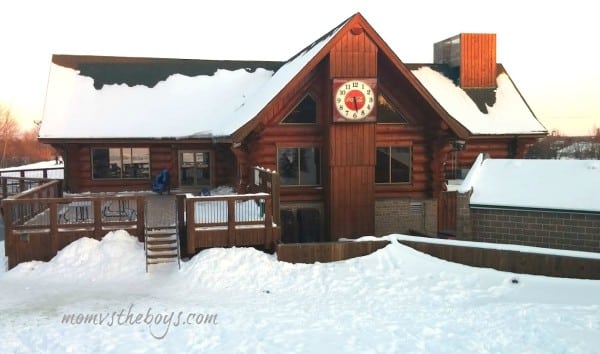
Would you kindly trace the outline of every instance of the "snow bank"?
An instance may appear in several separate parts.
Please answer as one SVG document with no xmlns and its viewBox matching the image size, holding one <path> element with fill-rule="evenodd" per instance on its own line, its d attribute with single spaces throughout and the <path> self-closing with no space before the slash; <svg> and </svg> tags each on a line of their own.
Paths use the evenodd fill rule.
<svg viewBox="0 0 600 354">
<path fill-rule="evenodd" d="M 598 335 L 598 312 L 600 308 L 600 282 L 513 274 L 452 263 L 426 255 L 396 242 L 396 235 L 387 236 L 392 243 L 370 255 L 333 263 L 293 264 L 277 261 L 274 256 L 249 248 L 216 248 L 203 251 L 182 265 L 182 269 L 158 266 L 145 276 L 142 245 L 124 232 L 114 232 L 100 240 L 82 239 L 67 247 L 50 262 L 29 262 L 0 275 L 0 312 L 2 316 L 3 350 L 7 352 L 104 352 L 109 351 L 180 352 L 207 352 L 230 353 L 239 352 L 286 353 L 445 352 L 452 353 L 477 352 L 594 352 L 600 343 Z M 218 314 L 217 325 L 182 324 L 169 326 L 126 323 L 122 325 L 61 323 L 65 314 L 109 314 L 134 308 L 132 315 L 184 313 Z M 84 284 L 80 278 L 96 276 L 104 281 Z M 152 337 L 151 333 L 166 334 L 162 341 Z M 115 263 L 114 268 L 106 266 L 107 262 Z"/>
<path fill-rule="evenodd" d="M 64 248 L 49 262 L 34 261 L 19 264 L 8 273 L 13 277 L 27 277 L 31 276 L 49 278 L 80 279 L 92 281 L 121 279 L 143 275 L 145 271 L 145 258 L 143 244 L 123 230 L 110 232 L 99 241 L 85 237 L 71 243 Z"/>
</svg>

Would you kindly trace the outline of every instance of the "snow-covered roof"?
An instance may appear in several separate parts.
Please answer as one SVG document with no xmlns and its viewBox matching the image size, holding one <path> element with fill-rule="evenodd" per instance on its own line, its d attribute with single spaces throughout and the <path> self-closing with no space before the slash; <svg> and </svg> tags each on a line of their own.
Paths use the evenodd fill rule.
<svg viewBox="0 0 600 354">
<path fill-rule="evenodd" d="M 170 71 L 179 64 L 163 59 L 159 62 L 146 61 L 145 73 L 155 70 L 154 77 L 164 81 L 148 85 L 124 80 L 119 81 L 107 73 L 118 76 L 128 72 L 128 68 L 118 68 L 109 60 L 102 66 L 91 71 L 89 66 L 77 67 L 68 56 L 64 56 L 51 67 L 40 137 L 44 139 L 79 138 L 199 138 L 229 137 L 257 116 L 300 72 L 331 40 L 350 19 L 348 19 L 310 45 L 279 67 L 267 64 L 234 70 L 231 66 L 222 67 L 213 73 L 192 74 L 184 72 Z M 411 71 L 414 75 L 446 112 L 473 135 L 543 134 L 547 131 L 536 118 L 506 73 L 500 72 L 497 78 L 497 89 L 491 93 L 494 103 L 485 107 L 443 74 L 425 65 Z M 121 63 L 132 64 L 128 58 L 108 57 Z M 105 81 L 91 77 L 99 72 L 106 74 Z M 414 68 L 416 64 L 406 64 Z M 165 65 L 171 66 L 163 71 Z"/>
<path fill-rule="evenodd" d="M 550 160 L 506 159 L 484 159 L 480 154 L 458 191 L 465 192 L 472 188 L 472 194 L 470 200 L 471 206 L 480 206 L 537 209 L 545 209 L 567 211 L 600 212 L 600 160 Z"/>
<path fill-rule="evenodd" d="M 259 68 L 253 71 L 243 70 L 218 70 L 212 75 L 200 75 L 192 77 L 179 74 L 173 74 L 153 87 L 138 85 L 131 87 L 125 84 L 105 84 L 99 89 L 94 88 L 94 78 L 79 75 L 79 71 L 54 64 L 51 67 L 43 118 L 39 136 L 44 138 L 205 138 L 229 136 L 253 118 L 279 93 L 340 29 L 340 25 L 287 62 L 276 72 Z"/>
<path fill-rule="evenodd" d="M 427 66 L 411 71 L 448 114 L 475 135 L 533 134 L 547 133 L 546 129 L 536 118 L 506 73 L 500 73 L 497 77 L 496 102 L 491 106 L 487 106 L 487 113 L 483 113 L 469 95 L 452 81 L 441 73 Z"/>
</svg>

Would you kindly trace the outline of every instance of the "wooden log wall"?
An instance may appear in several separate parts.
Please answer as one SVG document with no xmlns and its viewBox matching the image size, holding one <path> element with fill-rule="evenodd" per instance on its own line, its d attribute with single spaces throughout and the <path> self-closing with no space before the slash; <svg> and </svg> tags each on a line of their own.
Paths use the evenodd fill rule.
<svg viewBox="0 0 600 354">
<path fill-rule="evenodd" d="M 225 185 L 234 185 L 236 176 L 235 157 L 229 148 L 229 144 L 183 143 L 178 144 L 166 143 L 161 144 L 139 143 L 132 144 L 126 141 L 120 143 L 98 144 L 69 144 L 67 148 L 68 160 L 65 173 L 65 179 L 70 192 L 85 192 L 90 191 L 94 192 L 132 190 L 151 190 L 151 178 L 159 174 L 164 167 L 171 165 L 171 174 L 172 188 L 179 188 L 178 150 L 203 150 L 211 152 L 211 173 L 214 186 Z M 146 179 L 93 179 L 92 172 L 91 150 L 95 147 L 137 147 L 150 148 L 150 177 Z"/>
<path fill-rule="evenodd" d="M 330 112 L 328 102 L 330 84 L 327 78 L 328 63 L 324 60 L 314 71 L 310 73 L 307 81 L 286 88 L 281 94 L 279 98 L 268 106 L 268 110 L 262 113 L 262 124 L 260 128 L 246 139 L 244 149 L 247 153 L 248 167 L 259 166 L 273 170 L 277 170 L 277 149 L 285 147 L 319 147 L 321 154 L 321 180 L 323 184 L 328 173 L 325 168 L 327 159 L 324 142 L 326 119 L 330 118 Z M 306 94 L 310 94 L 317 102 L 317 124 L 281 124 L 281 122 L 294 107 L 304 98 Z M 281 190 L 281 201 L 324 201 L 323 188 L 305 187 L 293 187 L 283 186 Z"/>
</svg>

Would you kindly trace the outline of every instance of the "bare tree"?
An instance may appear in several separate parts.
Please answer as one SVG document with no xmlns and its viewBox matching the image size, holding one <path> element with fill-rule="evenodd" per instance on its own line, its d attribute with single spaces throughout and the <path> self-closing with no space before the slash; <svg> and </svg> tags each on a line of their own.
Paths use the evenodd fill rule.
<svg viewBox="0 0 600 354">
<path fill-rule="evenodd" d="M 14 141 L 18 136 L 19 132 L 19 128 L 18 124 L 16 120 L 12 115 L 11 111 L 7 108 L 0 106 L 0 142 L 2 142 L 2 150 L 0 162 L 0 167 L 6 167 L 6 158 L 7 150 L 9 142 Z"/>
</svg>

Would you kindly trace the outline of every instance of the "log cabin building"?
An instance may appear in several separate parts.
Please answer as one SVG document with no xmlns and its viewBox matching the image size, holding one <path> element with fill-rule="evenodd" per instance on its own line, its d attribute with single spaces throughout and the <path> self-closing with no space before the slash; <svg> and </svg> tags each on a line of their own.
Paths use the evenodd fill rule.
<svg viewBox="0 0 600 354">
<path fill-rule="evenodd" d="M 279 171 L 281 183 L 281 209 L 294 217 L 306 217 L 302 210 L 316 210 L 318 230 L 313 240 L 324 241 L 413 230 L 434 234 L 444 226 L 438 220 L 438 209 L 444 213 L 443 203 L 438 201 L 449 179 L 460 178 L 482 151 L 495 158 L 521 157 L 535 140 L 547 134 L 501 64 L 496 63 L 495 34 L 462 33 L 434 44 L 434 63 L 422 64 L 403 63 L 359 12 L 349 18 L 284 62 L 229 61 L 63 55 L 53 55 L 44 114 L 39 139 L 63 153 L 66 185 L 70 192 L 149 190 L 151 178 L 167 165 L 172 166 L 172 189 L 197 192 L 203 188 L 231 185 L 243 192 L 248 183 L 252 165 Z"/>
</svg>

